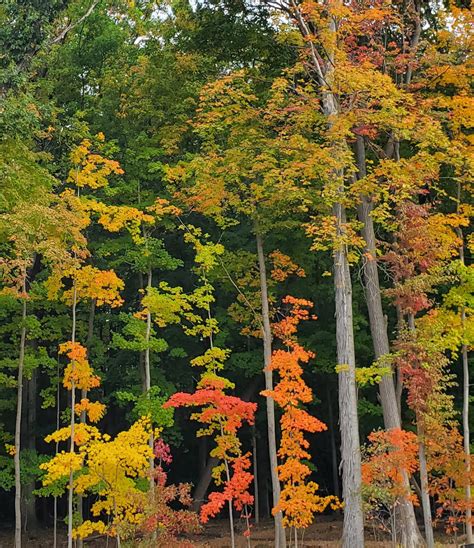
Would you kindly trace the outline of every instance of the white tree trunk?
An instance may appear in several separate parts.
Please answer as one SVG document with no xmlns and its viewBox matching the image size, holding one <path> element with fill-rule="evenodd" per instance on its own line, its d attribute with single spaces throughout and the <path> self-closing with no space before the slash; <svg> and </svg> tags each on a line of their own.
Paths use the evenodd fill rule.
<svg viewBox="0 0 474 548">
<path fill-rule="evenodd" d="M 353 330 L 352 288 L 346 247 L 337 243 L 334 252 L 335 309 L 336 317 L 337 358 L 339 369 L 338 377 L 339 381 L 339 416 L 341 439 L 342 486 L 344 505 L 344 516 L 342 544 L 343 548 L 362 548 L 364 544 L 364 529 L 361 490 L 361 462 L 357 407 L 357 399 L 355 375 L 355 356 Z M 345 218 L 344 207 L 339 203 L 334 205 L 334 212 L 338 234 L 341 235 Z"/>
</svg>

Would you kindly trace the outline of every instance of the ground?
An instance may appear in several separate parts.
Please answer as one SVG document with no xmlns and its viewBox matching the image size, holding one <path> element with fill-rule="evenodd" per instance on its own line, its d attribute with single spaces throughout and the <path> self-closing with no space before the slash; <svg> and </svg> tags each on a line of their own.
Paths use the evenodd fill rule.
<svg viewBox="0 0 474 548">
<path fill-rule="evenodd" d="M 338 547 L 342 524 L 341 520 L 330 517 L 321 516 L 306 532 L 303 541 L 298 543 L 298 548 L 321 548 Z M 230 547 L 227 520 L 214 520 L 207 525 L 201 534 L 195 536 L 182 546 L 200 548 L 225 548 Z M 266 520 L 257 525 L 253 526 L 250 544 L 251 548 L 267 548 L 273 546 L 272 538 L 273 532 L 272 521 Z M 42 530 L 35 537 L 25 538 L 23 546 L 29 548 L 48 548 L 53 546 L 52 531 L 48 530 Z M 367 537 L 366 548 L 390 548 L 394 545 L 378 531 L 367 529 Z M 108 542 L 102 538 L 96 538 L 83 544 L 85 548 L 115 548 L 116 544 L 112 538 Z M 440 548 L 456 547 L 462 544 L 462 539 L 456 539 L 440 535 L 435 547 Z M 236 523 L 236 543 L 238 548 L 248 548 L 247 540 L 242 535 L 243 525 Z M 13 538 L 11 532 L 2 531 L 0 535 L 0 548 L 11 548 L 13 544 Z M 63 531 L 59 539 L 58 548 L 67 546 L 66 538 Z"/>
</svg>

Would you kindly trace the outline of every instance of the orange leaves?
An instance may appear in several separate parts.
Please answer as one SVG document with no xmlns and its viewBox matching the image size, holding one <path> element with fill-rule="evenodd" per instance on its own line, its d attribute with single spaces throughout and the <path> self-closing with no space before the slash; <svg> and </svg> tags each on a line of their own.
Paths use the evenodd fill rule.
<svg viewBox="0 0 474 548">
<path fill-rule="evenodd" d="M 237 510 L 242 511 L 245 505 L 249 505 L 253 503 L 253 497 L 248 491 L 254 476 L 248 471 L 251 467 L 250 454 L 247 453 L 236 458 L 232 463 L 232 469 L 233 473 L 230 479 L 226 484 L 222 492 L 212 492 L 209 496 L 209 500 L 201 507 L 200 514 L 201 523 L 206 523 L 211 517 L 215 517 L 223 508 L 227 501 L 231 501 Z"/>
<path fill-rule="evenodd" d="M 64 387 L 70 390 L 74 388 L 84 390 L 88 390 L 100 386 L 100 381 L 99 377 L 93 374 L 93 371 L 87 359 L 87 350 L 80 343 L 69 341 L 60 345 L 59 353 L 66 355 L 70 361 L 67 365 L 65 370 L 63 383 Z M 97 408 L 92 413 L 97 417 Z"/>
<path fill-rule="evenodd" d="M 296 338 L 297 329 L 300 322 L 311 318 L 308 309 L 313 305 L 310 301 L 287 296 L 282 301 L 290 307 L 289 315 L 273 326 L 275 335 L 287 346 L 286 350 L 274 350 L 270 368 L 279 373 L 280 379 L 272 391 L 262 391 L 264 396 L 273 398 L 284 411 L 280 422 L 282 434 L 278 454 L 282 462 L 278 467 L 278 474 L 283 486 L 280 499 L 272 512 L 283 512 L 283 521 L 285 526 L 300 528 L 308 527 L 313 521 L 314 513 L 321 512 L 330 504 L 335 509 L 339 504 L 335 497 L 321 497 L 317 494 L 318 486 L 315 482 L 306 482 L 307 477 L 311 474 L 310 468 L 303 460 L 312 458 L 308 451 L 309 443 L 304 436 L 305 432 L 314 433 L 326 430 L 326 425 L 311 415 L 301 405 L 311 402 L 313 398 L 312 391 L 302 378 L 303 370 L 301 365 L 309 362 L 313 355 L 297 343 Z"/>
<path fill-rule="evenodd" d="M 417 437 L 414 433 L 396 428 L 387 431 L 381 430 L 372 432 L 368 437 L 370 444 L 367 449 L 362 467 L 362 481 L 368 486 L 380 485 L 389 493 L 393 500 L 402 497 L 409 496 L 416 500 L 414 496 L 406 492 L 407 489 L 402 474 L 403 469 L 410 475 L 418 471 L 418 442 Z"/>
<path fill-rule="evenodd" d="M 87 413 L 88 418 L 90 422 L 95 423 L 99 421 L 104 415 L 106 406 L 99 402 L 91 402 L 88 398 L 83 398 L 79 403 L 75 405 L 75 412 L 78 416 L 83 412 Z"/>
<path fill-rule="evenodd" d="M 273 264 L 273 267 L 271 273 L 271 278 L 276 281 L 279 282 L 285 281 L 289 276 L 294 275 L 301 277 L 305 277 L 305 271 L 300 267 L 293 262 L 290 257 L 277 250 L 270 253 L 270 258 Z"/>
</svg>

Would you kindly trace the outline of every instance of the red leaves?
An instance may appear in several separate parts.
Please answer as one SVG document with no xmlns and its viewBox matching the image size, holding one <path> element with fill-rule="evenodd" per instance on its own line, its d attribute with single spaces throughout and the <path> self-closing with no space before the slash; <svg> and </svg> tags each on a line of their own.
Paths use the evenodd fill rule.
<svg viewBox="0 0 474 548">
<path fill-rule="evenodd" d="M 210 424 L 217 420 L 223 420 L 223 427 L 225 431 L 234 434 L 242 425 L 243 421 L 253 424 L 254 416 L 256 409 L 256 403 L 246 402 L 235 396 L 229 396 L 217 389 L 200 389 L 192 394 L 182 392 L 173 394 L 163 407 L 201 406 L 205 406 L 199 415 L 199 421 L 205 424 Z"/>
<path fill-rule="evenodd" d="M 202 506 L 200 516 L 201 521 L 205 523 L 220 512 L 226 503 L 230 503 L 239 511 L 253 503 L 253 497 L 248 490 L 254 477 L 249 471 L 251 465 L 249 453 L 242 454 L 240 441 L 237 436 L 237 432 L 244 422 L 253 424 L 256 407 L 256 403 L 246 402 L 235 396 L 225 394 L 224 389 L 230 385 L 224 378 L 208 371 L 202 375 L 198 388 L 194 393 L 176 393 L 166 402 L 165 407 L 200 407 L 200 411 L 193 414 L 192 418 L 209 427 L 200 430 L 198 435 L 207 435 L 215 433 L 216 447 L 212 450 L 211 455 L 217 457 L 222 463 L 213 469 L 213 476 L 218 484 L 224 483 L 224 490 L 210 493 L 207 503 Z M 249 527 L 246 533 L 250 534 Z"/>
<path fill-rule="evenodd" d="M 416 498 L 407 490 L 405 485 L 402 470 L 411 475 L 418 469 L 418 443 L 416 434 L 396 428 L 387 431 L 381 430 L 372 432 L 368 437 L 370 444 L 366 452 L 366 456 L 362 465 L 362 475 L 363 483 L 369 487 L 377 486 L 384 489 L 394 502 L 400 497 L 412 497 L 415 502 Z"/>
</svg>

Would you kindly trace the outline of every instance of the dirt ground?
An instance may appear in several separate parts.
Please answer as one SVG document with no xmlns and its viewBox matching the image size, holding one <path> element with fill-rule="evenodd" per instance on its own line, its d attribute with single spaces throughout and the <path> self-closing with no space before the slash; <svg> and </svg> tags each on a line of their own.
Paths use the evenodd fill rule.
<svg viewBox="0 0 474 548">
<path fill-rule="evenodd" d="M 297 544 L 299 548 L 334 548 L 341 546 L 339 542 L 342 526 L 340 519 L 322 516 L 305 532 L 304 539 Z M 230 548 L 228 525 L 225 520 L 214 520 L 207 525 L 200 534 L 188 539 L 186 543 L 173 545 L 200 548 Z M 252 527 L 250 544 L 252 548 L 267 548 L 272 546 L 273 527 L 272 522 L 268 520 Z M 30 548 L 48 548 L 53 546 L 52 531 L 48 530 L 42 530 L 34 537 L 24 538 L 23 546 Z M 384 538 L 383 534 L 368 528 L 366 532 L 366 548 L 390 548 L 394 546 L 388 538 Z M 84 543 L 84 548 L 115 548 L 116 544 L 113 539 L 109 539 L 108 544 L 105 538 L 96 538 Z M 462 545 L 462 539 L 458 539 L 458 543 L 454 538 L 444 537 L 440 535 L 436 544 L 437 548 L 458 547 Z M 11 548 L 13 544 L 12 531 L 2 531 L 0 535 L 0 548 Z M 247 540 L 242 536 L 243 524 L 236 523 L 236 543 L 238 548 L 247 548 Z M 67 544 L 64 532 L 59 537 L 58 548 L 64 548 Z M 160 548 L 169 548 L 159 544 Z"/>
</svg>

